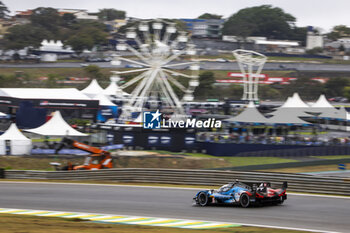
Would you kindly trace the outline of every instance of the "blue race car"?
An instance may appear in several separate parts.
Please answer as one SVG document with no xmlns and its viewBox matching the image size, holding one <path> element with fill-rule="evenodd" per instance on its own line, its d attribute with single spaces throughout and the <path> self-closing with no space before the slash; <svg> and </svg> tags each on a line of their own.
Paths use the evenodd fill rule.
<svg viewBox="0 0 350 233">
<path fill-rule="evenodd" d="M 217 190 L 203 190 L 198 192 L 193 199 L 197 205 L 204 206 L 211 204 L 232 204 L 236 203 L 240 205 L 245 208 L 252 204 L 273 203 L 278 204 L 282 204 L 287 198 L 286 190 L 288 185 L 287 186 L 287 182 L 283 182 L 282 188 L 275 189 L 271 188 L 271 184 L 269 182 L 253 183 L 243 183 L 238 181 L 234 181 L 236 182 L 226 184 L 221 187 Z"/>
</svg>

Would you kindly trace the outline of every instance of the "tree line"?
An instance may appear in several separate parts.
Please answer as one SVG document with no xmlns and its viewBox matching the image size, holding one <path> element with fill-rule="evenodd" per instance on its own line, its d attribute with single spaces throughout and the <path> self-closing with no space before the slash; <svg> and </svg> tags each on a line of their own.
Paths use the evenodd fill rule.
<svg viewBox="0 0 350 233">
<path fill-rule="evenodd" d="M 79 20 L 72 14 L 67 13 L 62 16 L 56 9 L 50 8 L 40 7 L 33 10 L 33 14 L 30 17 L 30 23 L 25 25 L 16 25 L 11 27 L 5 35 L 1 46 L 5 49 L 21 49 L 29 46 L 37 48 L 43 39 L 51 39 L 63 41 L 65 45 L 71 45 L 73 49 L 79 53 L 85 49 L 91 49 L 92 47 L 106 44 L 109 34 L 106 26 L 102 22 L 117 19 L 126 19 L 126 12 L 114 9 L 101 9 L 96 15 L 99 17 L 100 21 Z M 245 41 L 248 36 L 261 36 L 270 39 L 285 39 L 301 41 L 303 46 L 305 44 L 307 29 L 306 27 L 296 27 L 297 18 L 278 7 L 274 7 L 271 5 L 262 5 L 253 7 L 244 8 L 233 14 L 224 22 L 222 30 L 222 35 L 233 35 L 238 37 L 241 41 Z M 338 25 L 326 36 L 330 39 L 335 40 L 345 36 L 350 36 L 350 28 L 344 25 Z M 197 18 L 202 19 L 222 19 L 221 15 L 209 13 L 204 13 Z M 0 18 L 8 18 L 9 9 L 0 1 Z"/>
</svg>

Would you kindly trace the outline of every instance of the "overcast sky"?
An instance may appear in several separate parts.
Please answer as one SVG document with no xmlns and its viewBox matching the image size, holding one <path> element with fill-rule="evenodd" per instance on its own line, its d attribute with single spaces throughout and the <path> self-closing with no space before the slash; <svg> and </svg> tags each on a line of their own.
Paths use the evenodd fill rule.
<svg viewBox="0 0 350 233">
<path fill-rule="evenodd" d="M 321 0 L 317 1 L 309 0 L 1 0 L 12 12 L 40 7 L 70 8 L 77 9 L 86 9 L 92 12 L 95 12 L 103 8 L 113 8 L 126 11 L 128 16 L 143 18 L 155 18 L 159 17 L 170 18 L 195 18 L 206 12 L 219 14 L 228 17 L 242 8 L 267 4 L 280 7 L 297 18 L 297 26 L 312 26 L 319 27 L 327 31 L 335 25 L 344 24 L 350 26 L 350 0 Z"/>
</svg>

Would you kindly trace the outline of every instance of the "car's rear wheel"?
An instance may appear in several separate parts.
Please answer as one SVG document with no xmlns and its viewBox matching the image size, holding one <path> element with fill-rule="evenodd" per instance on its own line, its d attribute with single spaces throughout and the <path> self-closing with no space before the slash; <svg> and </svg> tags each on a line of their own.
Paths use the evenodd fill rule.
<svg viewBox="0 0 350 233">
<path fill-rule="evenodd" d="M 249 206 L 250 202 L 250 196 L 249 198 L 248 194 L 244 193 L 242 195 L 241 193 L 240 200 L 240 204 L 243 208 L 247 208 Z"/>
<path fill-rule="evenodd" d="M 284 200 L 283 196 L 280 196 L 280 200 L 279 198 L 278 204 L 283 204 Z"/>
<path fill-rule="evenodd" d="M 200 192 L 197 197 L 197 203 L 201 206 L 206 206 L 208 203 L 208 195 L 205 193 L 204 192 Z"/>
</svg>

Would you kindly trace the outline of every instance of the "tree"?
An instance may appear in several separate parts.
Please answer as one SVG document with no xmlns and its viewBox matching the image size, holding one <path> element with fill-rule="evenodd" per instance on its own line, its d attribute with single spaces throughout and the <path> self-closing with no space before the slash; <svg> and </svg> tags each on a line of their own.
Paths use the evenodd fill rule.
<svg viewBox="0 0 350 233">
<path fill-rule="evenodd" d="M 84 67 L 84 71 L 90 78 L 97 79 L 103 78 L 104 75 L 103 74 L 101 71 L 100 67 L 96 65 L 90 65 L 86 67 Z"/>
<path fill-rule="evenodd" d="M 100 10 L 97 15 L 98 15 L 99 19 L 106 21 L 109 21 L 117 19 L 125 19 L 126 15 L 126 12 L 124 11 L 118 10 L 111 8 L 105 8 Z"/>
<path fill-rule="evenodd" d="M 194 95 L 197 97 L 203 97 L 201 98 L 207 97 L 212 95 L 213 87 L 214 82 L 215 84 L 215 77 L 213 72 L 209 71 L 205 71 L 199 75 L 199 79 L 200 83 L 198 87 L 195 90 Z"/>
<path fill-rule="evenodd" d="M 249 36 L 263 36 L 268 38 L 279 39 L 286 39 L 290 37 L 293 33 L 292 29 L 296 20 L 295 17 L 290 14 L 286 13 L 280 8 L 269 5 L 263 5 L 255 7 L 245 8 L 232 15 L 224 24 L 223 30 L 223 34 L 228 35 L 236 35 L 244 37 Z"/>
<path fill-rule="evenodd" d="M 79 53 L 86 49 L 90 50 L 96 45 L 102 45 L 106 43 L 107 42 L 106 37 L 107 39 L 108 34 L 99 28 L 97 28 L 93 26 L 85 26 L 87 27 L 82 27 L 78 29 L 75 33 L 70 36 L 67 41 L 66 44 L 72 46 L 73 50 Z"/>
<path fill-rule="evenodd" d="M 201 15 L 197 18 L 200 19 L 221 19 L 222 17 L 222 15 L 213 14 L 207 13 L 205 13 Z"/>
<path fill-rule="evenodd" d="M 48 8 L 40 7 L 35 9 L 34 9 L 32 14 L 30 17 L 31 23 L 32 25 L 44 28 L 49 31 L 55 33 L 57 33 L 61 24 L 61 17 L 56 9 L 52 8 Z"/>
<path fill-rule="evenodd" d="M 348 27 L 344 25 L 336 25 L 338 26 L 334 26 L 331 32 L 327 34 L 327 37 L 332 40 L 336 40 L 342 37 L 346 37 L 350 36 L 350 27 Z"/>
<path fill-rule="evenodd" d="M 337 77 L 335 78 L 331 78 L 325 85 L 326 95 L 335 97 L 336 96 L 343 96 L 344 94 L 344 88 L 347 86 L 349 86 L 349 80 L 346 78 Z"/>
<path fill-rule="evenodd" d="M 298 79 L 294 81 L 291 82 L 291 84 L 287 85 L 281 93 L 284 97 L 290 96 L 294 93 L 296 92 L 300 94 L 302 98 L 306 100 L 310 100 L 315 99 L 319 97 L 319 94 L 324 92 L 324 86 L 319 82 L 307 77 L 298 77 Z"/>
<path fill-rule="evenodd" d="M 40 27 L 34 26 L 32 24 L 28 24 L 26 25 L 17 25 L 10 28 L 9 27 L 8 33 L 5 34 L 4 39 L 4 43 L 5 49 L 16 49 L 14 50 L 22 49 L 29 46 L 38 47 L 39 47 L 43 39 L 54 39 L 54 35 L 49 31 L 45 29 Z"/>
<path fill-rule="evenodd" d="M 6 6 L 1 0 L 0 2 L 0 18 L 3 19 L 8 17 L 8 13 L 10 12 Z"/>
<path fill-rule="evenodd" d="M 77 17 L 73 14 L 69 13 L 65 13 L 64 15 L 63 13 L 62 20 L 62 26 L 69 27 L 70 27 L 75 23 L 77 23 L 76 18 Z"/>
<path fill-rule="evenodd" d="M 85 20 L 81 20 L 77 21 L 75 16 L 71 14 L 65 14 L 61 17 L 56 10 L 52 8 L 41 8 L 34 9 L 30 18 L 31 23 L 24 25 L 17 25 L 10 28 L 4 37 L 4 47 L 7 49 L 21 49 L 30 46 L 36 48 L 38 48 L 44 39 L 53 40 L 59 40 L 63 41 L 65 45 L 71 45 L 76 52 L 81 52 L 85 49 L 91 49 L 96 45 L 101 45 L 107 43 L 107 37 L 106 26 L 100 22 Z"/>
<path fill-rule="evenodd" d="M 316 47 L 312 49 L 306 51 L 307 54 L 312 54 L 310 55 L 318 54 L 323 52 L 323 48 L 321 47 Z"/>
</svg>

